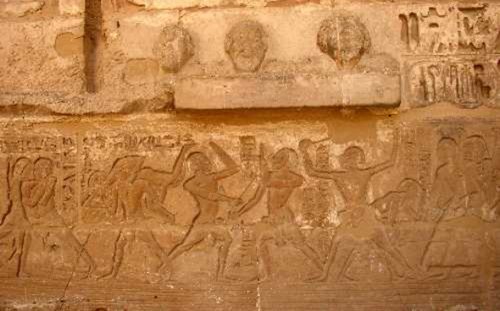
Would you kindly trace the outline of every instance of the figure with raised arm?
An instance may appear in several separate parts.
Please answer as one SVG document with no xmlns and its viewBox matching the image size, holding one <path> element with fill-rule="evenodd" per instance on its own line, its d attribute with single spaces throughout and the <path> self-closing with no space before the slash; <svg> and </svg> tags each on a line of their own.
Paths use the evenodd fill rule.
<svg viewBox="0 0 500 311">
<path fill-rule="evenodd" d="M 172 249 L 169 255 L 169 260 L 173 260 L 192 249 L 193 247 L 206 239 L 210 236 L 220 244 L 217 261 L 216 279 L 223 279 L 225 271 L 226 262 L 230 246 L 232 242 L 232 238 L 227 229 L 224 228 L 217 224 L 217 217 L 219 210 L 219 203 L 226 202 L 234 206 L 240 204 L 240 199 L 229 196 L 219 191 L 219 184 L 221 180 L 230 177 L 239 172 L 239 167 L 234 161 L 223 149 L 213 142 L 209 145 L 226 167 L 220 171 L 214 171 L 212 162 L 203 152 L 193 152 L 188 156 L 187 161 L 194 172 L 194 176 L 188 179 L 184 184 L 184 189 L 196 200 L 197 213 L 190 227 L 183 240 Z"/>
<path fill-rule="evenodd" d="M 115 214 L 122 214 L 123 219 L 132 225 L 136 223 L 140 227 L 126 227 L 121 230 L 116 241 L 112 270 L 101 273 L 99 278 L 116 277 L 119 272 L 127 246 L 132 244 L 137 239 L 143 241 L 159 259 L 161 263 L 158 269 L 159 273 L 168 260 L 167 254 L 149 229 L 143 228 L 141 222 L 148 220 L 157 221 L 161 223 L 174 223 L 174 216 L 163 206 L 169 188 L 177 186 L 182 179 L 186 155 L 194 144 L 189 144 L 182 147 L 171 172 L 160 171 L 147 167 L 143 167 L 144 158 L 137 156 L 130 156 L 119 159 L 114 164 L 107 178 L 109 184 L 114 191 L 114 205 L 112 209 Z"/>
<path fill-rule="evenodd" d="M 238 215 L 241 216 L 259 203 L 266 194 L 267 196 L 267 202 L 268 216 L 263 220 L 272 226 L 259 233 L 257 240 L 257 248 L 259 257 L 262 261 L 261 272 L 261 280 L 268 278 L 271 273 L 271 258 L 268 247 L 269 243 L 273 242 L 279 246 L 286 244 L 290 244 L 304 254 L 317 268 L 321 270 L 323 265 L 319 256 L 313 248 L 308 245 L 299 227 L 295 222 L 295 216 L 290 206 L 289 200 L 295 190 L 302 186 L 304 179 L 301 175 L 295 172 L 290 168 L 292 157 L 298 158 L 294 150 L 288 148 L 284 148 L 276 152 L 272 157 L 272 168 L 269 169 L 264 155 L 263 146 L 261 146 L 262 180 L 253 198 L 242 206 L 238 211 Z"/>
<path fill-rule="evenodd" d="M 318 280 L 323 281 L 327 279 L 333 266 L 334 278 L 338 280 L 345 271 L 350 258 L 360 241 L 371 244 L 382 250 L 390 262 L 404 268 L 406 276 L 413 276 L 413 269 L 407 263 L 405 259 L 391 244 L 387 237 L 382 224 L 376 219 L 374 210 L 370 206 L 367 196 L 369 184 L 373 176 L 393 167 L 396 162 L 399 143 L 399 136 L 396 130 L 394 137 L 394 143 L 390 160 L 371 166 L 365 166 L 365 153 L 359 146 L 348 147 L 339 158 L 341 169 L 334 171 L 325 171 L 316 169 L 309 155 L 309 150 L 313 143 L 310 139 L 301 141 L 300 146 L 304 161 L 306 171 L 309 176 L 321 179 L 333 180 L 339 190 L 345 204 L 345 209 L 342 223 L 338 229 L 336 235 L 333 239 L 322 275 Z"/>
</svg>

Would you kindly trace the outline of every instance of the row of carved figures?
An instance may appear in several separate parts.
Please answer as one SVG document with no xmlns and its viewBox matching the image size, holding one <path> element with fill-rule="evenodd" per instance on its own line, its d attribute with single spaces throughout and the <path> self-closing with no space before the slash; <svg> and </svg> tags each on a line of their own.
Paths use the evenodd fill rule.
<svg viewBox="0 0 500 311">
<path fill-rule="evenodd" d="M 353 67 L 359 62 L 361 58 L 370 48 L 370 37 L 367 29 L 356 17 L 339 15 L 324 20 L 321 25 L 317 37 L 317 45 L 320 50 L 331 57 L 341 69 Z M 268 35 L 261 24 L 252 20 L 245 20 L 234 25 L 228 33 L 225 42 L 225 51 L 230 58 L 235 69 L 240 72 L 255 72 L 259 70 L 265 58 L 268 48 Z M 195 55 L 193 39 L 187 30 L 177 25 L 167 25 L 162 31 L 156 45 L 155 52 L 163 69 L 167 72 L 177 72 Z"/>
<path fill-rule="evenodd" d="M 393 149 L 389 160 L 375 165 L 366 166 L 364 150 L 357 146 L 348 147 L 339 157 L 340 168 L 336 170 L 319 168 L 309 156 L 314 143 L 309 140 L 301 141 L 299 148 L 307 176 L 312 178 L 330 181 L 340 194 L 345 206 L 340 214 L 341 222 L 336 226 L 329 253 L 326 257 L 320 255 L 306 240 L 290 202 L 292 195 L 305 184 L 305 178 L 292 167 L 299 156 L 294 149 L 284 148 L 267 157 L 264 144 L 260 146 L 258 186 L 250 196 L 231 196 L 221 191 L 221 181 L 238 173 L 242 168 L 216 143 L 210 142 L 210 147 L 224 165 L 223 169 L 216 171 L 214 163 L 207 154 L 193 144 L 184 145 L 171 172 L 160 171 L 144 166 L 145 157 L 132 155 L 120 158 L 114 162 L 108 173 L 94 171 L 89 178 L 82 216 L 102 222 L 109 222 L 118 219 L 119 233 L 111 270 L 98 271 L 95 261 L 56 209 L 55 190 L 57 181 L 52 160 L 42 157 L 33 162 L 27 157 L 18 158 L 10 167 L 8 174 L 9 196 L 10 203 L 6 212 L 2 215 L 0 239 L 14 235 L 14 247 L 9 260 L 19 260 L 18 276 L 22 276 L 33 230 L 40 227 L 58 230 L 64 242 L 76 251 L 89 266 L 89 275 L 99 278 L 118 276 L 126 246 L 132 243 L 131 236 L 149 245 L 162 264 L 156 269 L 159 275 L 170 275 L 172 261 L 207 239 L 214 239 L 218 248 L 216 279 L 225 279 L 226 262 L 233 240 L 226 224 L 218 219 L 221 203 L 226 202 L 232 209 L 226 221 L 236 223 L 266 198 L 267 215 L 256 224 L 256 247 L 261 270 L 259 279 L 264 279 L 272 273 L 269 245 L 289 245 L 301 252 L 321 273 L 317 280 L 324 280 L 333 274 L 338 278 L 342 268 L 357 246 L 351 240 L 360 233 L 363 241 L 369 241 L 383 252 L 398 276 L 406 278 L 428 277 L 425 265 L 412 265 L 389 237 L 391 232 L 405 225 L 419 222 L 427 225 L 429 243 L 440 222 L 466 216 L 476 217 L 486 221 L 497 221 L 500 211 L 499 171 L 494 169 L 485 141 L 481 136 L 472 136 L 466 139 L 461 150 L 454 138 L 441 138 L 436 149 L 437 164 L 432 186 L 426 190 L 416 179 L 404 178 L 397 188 L 369 202 L 367 194 L 372 177 L 394 167 L 398 159 L 399 135 L 395 135 Z M 140 224 L 149 219 L 162 223 L 175 223 L 175 217 L 165 207 L 167 191 L 182 184 L 183 189 L 195 200 L 197 213 L 181 241 L 169 250 L 164 249 L 156 240 L 152 228 L 126 224 Z M 186 164 L 192 174 L 186 177 Z"/>
</svg>

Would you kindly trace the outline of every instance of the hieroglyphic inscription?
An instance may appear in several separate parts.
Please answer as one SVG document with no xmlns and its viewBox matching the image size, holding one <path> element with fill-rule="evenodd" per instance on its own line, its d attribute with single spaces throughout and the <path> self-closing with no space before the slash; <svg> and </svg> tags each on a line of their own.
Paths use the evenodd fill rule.
<svg viewBox="0 0 500 311">
<path fill-rule="evenodd" d="M 409 6 L 405 12 L 399 15 L 401 23 L 401 39 L 405 46 L 408 53 L 422 55 L 474 54 L 495 53 L 500 52 L 500 30 L 495 13 L 488 9 L 488 4 L 476 4 L 472 5 L 460 4 L 461 5 L 423 6 Z"/>
<path fill-rule="evenodd" d="M 410 104 L 417 106 L 425 106 L 440 102 L 450 102 L 464 108 L 474 108 L 484 104 L 494 107 L 497 100 L 499 48 L 500 44 L 500 26 L 493 10 L 486 4 L 459 4 L 434 6 L 416 5 L 405 8 L 399 16 L 401 24 L 401 40 L 404 46 L 408 65 L 407 74 L 407 86 L 406 90 Z"/>
<path fill-rule="evenodd" d="M 190 283 L 202 279 L 233 284 L 287 280 L 305 284 L 323 282 L 330 284 L 358 283 L 423 284 L 427 282 L 480 282 L 484 271 L 498 271 L 496 261 L 484 262 L 480 255 L 486 250 L 493 249 L 495 234 L 462 224 L 474 222 L 486 225 L 499 223 L 500 211 L 498 129 L 489 125 L 474 124 L 465 126 L 455 122 L 415 122 L 415 124 L 388 124 L 389 134 L 383 143 L 353 142 L 338 144 L 327 137 L 316 136 L 311 139 L 293 134 L 291 139 L 278 142 L 251 132 L 225 137 L 203 133 L 113 133 L 91 132 L 79 135 L 6 136 L 1 138 L 2 208 L 0 231 L 0 277 L 8 279 L 44 279 L 54 270 L 63 278 L 76 275 L 90 283 L 118 282 L 131 276 L 140 281 L 155 284 Z"/>
<path fill-rule="evenodd" d="M 498 74 L 493 63 L 482 61 L 447 61 L 438 60 L 434 61 L 424 61 L 415 63 L 410 69 L 409 74 L 408 85 L 410 97 L 413 103 L 417 105 L 424 106 L 439 102 L 450 102 L 466 108 L 473 108 L 496 100 L 498 85 Z"/>
</svg>

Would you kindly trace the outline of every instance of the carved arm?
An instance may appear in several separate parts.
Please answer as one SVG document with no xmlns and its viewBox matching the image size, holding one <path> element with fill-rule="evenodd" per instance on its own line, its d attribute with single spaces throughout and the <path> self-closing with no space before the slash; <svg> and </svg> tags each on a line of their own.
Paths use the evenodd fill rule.
<svg viewBox="0 0 500 311">
<path fill-rule="evenodd" d="M 215 179 L 220 180 L 218 179 L 223 179 L 231 176 L 239 172 L 239 168 L 236 162 L 219 146 L 213 142 L 210 142 L 210 146 L 215 152 L 227 168 L 223 170 L 214 174 Z"/>
<path fill-rule="evenodd" d="M 399 137 L 399 131 L 400 130 L 396 129 L 394 134 L 394 138 L 393 147 L 390 158 L 388 161 L 378 164 L 369 168 L 371 175 L 373 175 L 388 169 L 394 166 L 396 163 L 398 157 L 399 145 L 400 138 Z"/>
<path fill-rule="evenodd" d="M 299 149 L 300 149 L 304 159 L 304 163 L 306 174 L 312 177 L 323 179 L 331 179 L 331 180 L 335 179 L 340 175 L 345 172 L 339 171 L 320 171 L 314 168 L 314 165 L 311 159 L 308 151 L 310 147 L 314 143 L 310 140 L 302 140 L 299 145 Z"/>
<path fill-rule="evenodd" d="M 192 180 L 188 180 L 184 185 L 184 188 L 196 196 L 198 196 L 204 199 L 211 201 L 215 201 L 232 202 L 240 200 L 220 193 L 207 190 L 202 187 L 199 187 L 196 182 L 197 181 Z"/>
</svg>

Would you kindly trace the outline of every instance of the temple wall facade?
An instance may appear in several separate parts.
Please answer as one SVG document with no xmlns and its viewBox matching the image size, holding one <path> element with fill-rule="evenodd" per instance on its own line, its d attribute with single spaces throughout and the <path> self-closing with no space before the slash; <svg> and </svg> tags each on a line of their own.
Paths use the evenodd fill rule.
<svg viewBox="0 0 500 311">
<path fill-rule="evenodd" d="M 0 0 L 0 293 L 0 311 L 69 310 L 108 311 L 137 310 L 298 310 L 499 311 L 500 305 L 500 1 L 269 0 Z"/>
</svg>

